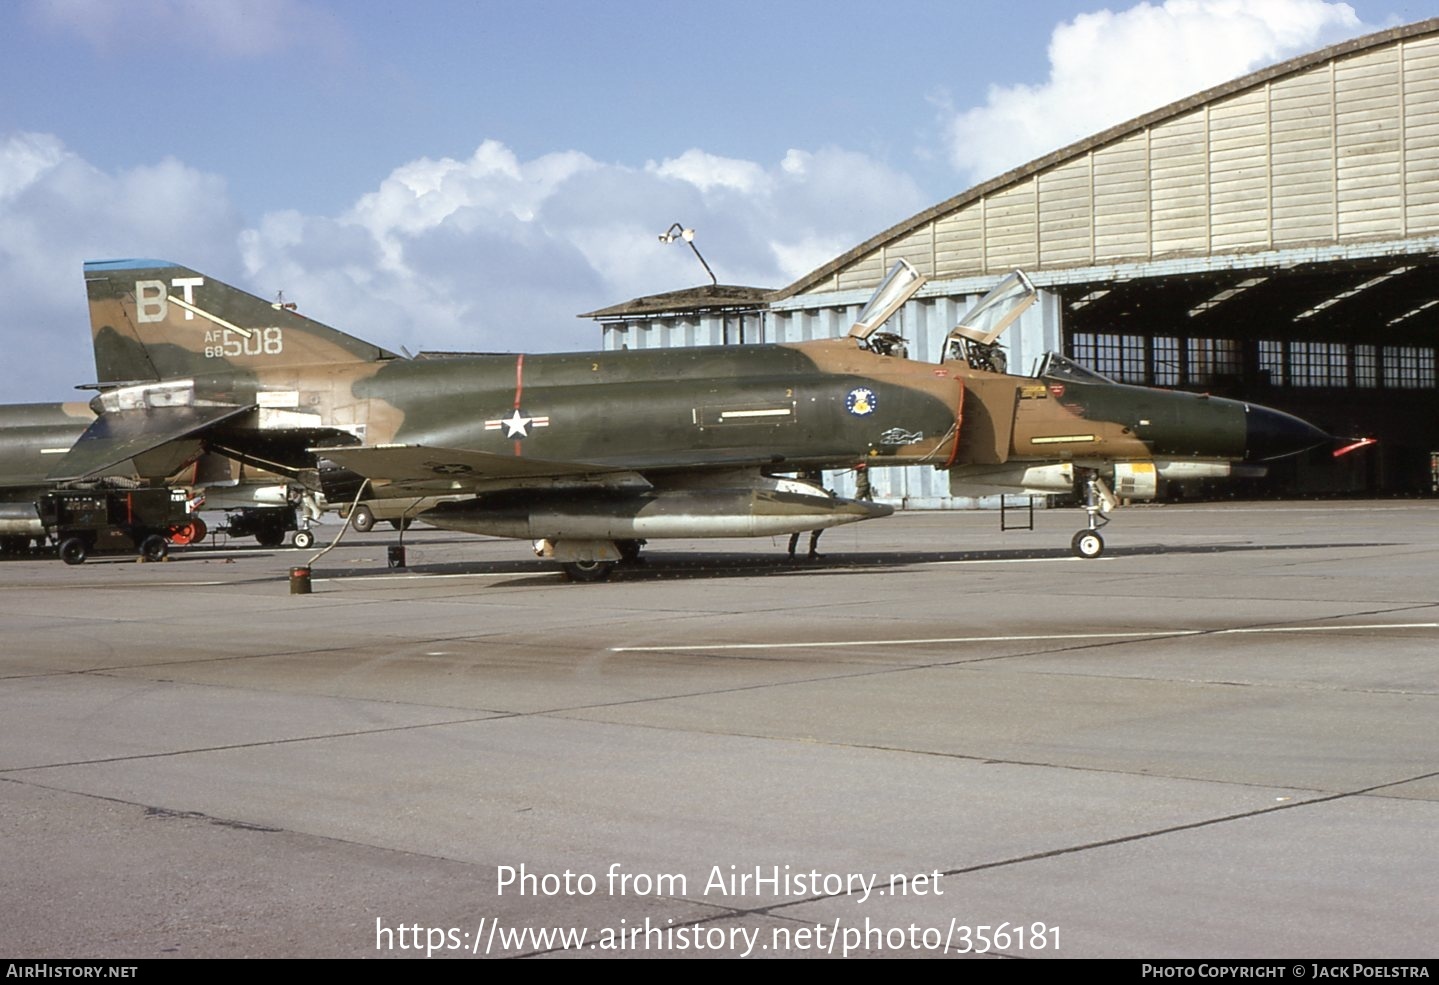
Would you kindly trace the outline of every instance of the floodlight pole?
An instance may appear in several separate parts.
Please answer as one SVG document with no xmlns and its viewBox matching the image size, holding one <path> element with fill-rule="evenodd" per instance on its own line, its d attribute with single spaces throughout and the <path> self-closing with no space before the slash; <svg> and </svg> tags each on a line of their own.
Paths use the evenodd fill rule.
<svg viewBox="0 0 1439 985">
<path fill-rule="evenodd" d="M 713 285 L 717 285 L 717 278 L 710 267 L 694 244 L 695 230 L 684 228 L 680 223 L 676 222 L 671 225 L 667 231 L 659 236 L 659 240 L 664 243 L 672 243 L 678 238 L 683 239 L 690 247 L 710 278 Z"/>
</svg>

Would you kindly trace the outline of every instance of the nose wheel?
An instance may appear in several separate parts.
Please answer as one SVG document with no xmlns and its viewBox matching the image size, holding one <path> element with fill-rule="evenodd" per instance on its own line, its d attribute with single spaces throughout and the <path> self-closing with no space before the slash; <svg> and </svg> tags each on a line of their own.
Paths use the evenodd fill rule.
<svg viewBox="0 0 1439 985">
<path fill-rule="evenodd" d="M 1104 541 L 1098 530 L 1110 522 L 1107 514 L 1116 504 L 1114 497 L 1096 471 L 1089 471 L 1083 477 L 1085 496 L 1085 508 L 1087 516 L 1087 527 L 1074 535 L 1071 542 L 1071 549 L 1075 556 L 1085 559 L 1099 558 L 1104 551 Z"/>
<path fill-rule="evenodd" d="M 1097 558 L 1102 554 L 1104 547 L 1104 542 L 1098 531 L 1087 529 L 1076 533 L 1071 542 L 1071 550 L 1077 557 L 1087 559 Z"/>
</svg>

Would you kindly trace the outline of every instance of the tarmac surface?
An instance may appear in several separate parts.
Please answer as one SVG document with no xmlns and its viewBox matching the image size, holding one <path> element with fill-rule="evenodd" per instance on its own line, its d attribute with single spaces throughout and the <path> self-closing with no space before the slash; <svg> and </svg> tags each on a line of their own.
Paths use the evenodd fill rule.
<svg viewBox="0 0 1439 985">
<path fill-rule="evenodd" d="M 1117 512 L 1102 559 L 1079 561 L 1066 548 L 1082 513 L 1038 512 L 1034 531 L 1000 531 L 997 513 L 908 514 L 826 532 L 819 561 L 785 561 L 785 539 L 659 542 L 607 584 L 570 584 L 520 543 L 416 529 L 406 535 L 408 569 L 386 567 L 393 532 L 351 533 L 313 566 L 313 595 L 291 595 L 288 571 L 316 553 L 242 546 L 177 549 L 169 562 L 10 560 L 0 563 L 0 792 L 7 913 L 0 921 L 0 955 L 33 957 L 924 956 L 1183 958 L 1436 958 L 1439 947 L 1439 501 L 1134 507 Z"/>
</svg>

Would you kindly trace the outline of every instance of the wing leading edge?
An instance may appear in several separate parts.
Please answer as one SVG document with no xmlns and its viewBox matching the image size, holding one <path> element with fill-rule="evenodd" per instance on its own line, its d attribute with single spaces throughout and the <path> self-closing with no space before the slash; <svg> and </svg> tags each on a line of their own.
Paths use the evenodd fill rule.
<svg viewBox="0 0 1439 985">
<path fill-rule="evenodd" d="M 637 477 L 654 473 L 711 472 L 740 468 L 785 467 L 785 463 L 747 451 L 724 453 L 689 451 L 684 453 L 581 462 L 548 460 L 470 450 L 420 445 L 314 448 L 315 454 L 372 481 L 394 495 L 430 495 L 489 489 L 511 482 L 522 484 L 529 480 L 566 479 L 611 485 L 617 477 Z M 808 463 L 788 463 L 789 471 Z M 844 454 L 837 452 L 827 458 L 844 459 Z"/>
</svg>

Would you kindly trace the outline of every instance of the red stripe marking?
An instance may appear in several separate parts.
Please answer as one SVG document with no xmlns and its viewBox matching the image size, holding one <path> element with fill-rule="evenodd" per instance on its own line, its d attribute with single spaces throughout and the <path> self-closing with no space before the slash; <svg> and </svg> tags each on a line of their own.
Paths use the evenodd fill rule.
<svg viewBox="0 0 1439 985">
<path fill-rule="evenodd" d="M 950 454 L 943 468 L 948 469 L 954 464 L 957 458 L 962 429 L 964 386 L 963 380 L 956 378 L 960 395 L 956 404 L 954 443 Z"/>
<path fill-rule="evenodd" d="M 514 409 L 517 414 L 520 408 L 523 385 L 523 370 L 524 354 L 520 352 L 517 356 L 516 369 L 516 383 L 514 403 Z M 514 457 L 522 457 L 521 447 L 522 443 L 518 438 L 513 445 Z"/>
</svg>

